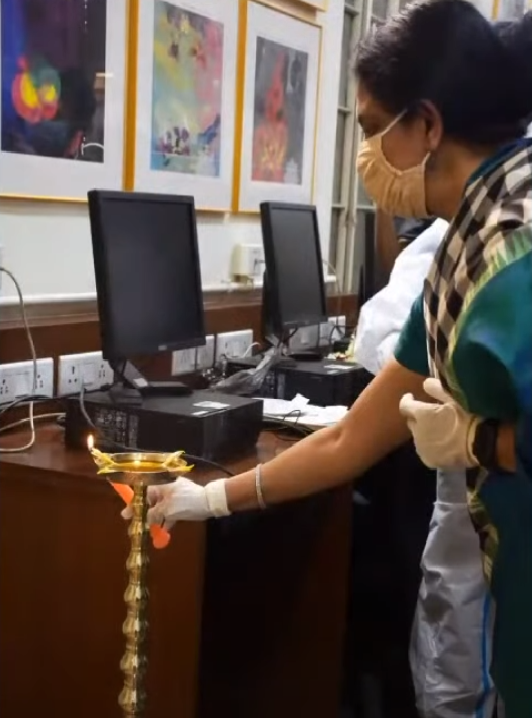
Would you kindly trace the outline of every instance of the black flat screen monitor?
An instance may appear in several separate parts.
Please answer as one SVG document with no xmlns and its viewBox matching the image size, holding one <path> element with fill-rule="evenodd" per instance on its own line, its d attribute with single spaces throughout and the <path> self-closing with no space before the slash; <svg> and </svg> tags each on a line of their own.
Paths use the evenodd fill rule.
<svg viewBox="0 0 532 718">
<path fill-rule="evenodd" d="M 263 299 L 263 332 L 285 340 L 290 333 L 298 328 L 316 325 L 327 321 L 326 295 L 316 207 L 309 205 L 299 205 L 275 202 L 264 202 L 260 207 L 265 259 L 265 268 Z"/>
<path fill-rule="evenodd" d="M 118 361 L 132 357 L 195 347 L 205 344 L 205 328 L 194 197 L 94 190 L 88 196 L 103 356 L 115 366 Z"/>
</svg>

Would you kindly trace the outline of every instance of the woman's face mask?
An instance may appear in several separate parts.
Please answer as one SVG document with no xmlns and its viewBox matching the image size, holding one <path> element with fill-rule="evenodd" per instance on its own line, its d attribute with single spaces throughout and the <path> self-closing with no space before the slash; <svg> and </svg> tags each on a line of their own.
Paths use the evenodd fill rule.
<svg viewBox="0 0 532 718">
<path fill-rule="evenodd" d="M 425 169 L 429 154 L 419 165 L 405 170 L 400 170 L 391 165 L 384 154 L 382 146 L 382 139 L 404 117 L 403 112 L 382 132 L 364 140 L 360 146 L 356 162 L 357 170 L 367 193 L 381 210 L 392 216 L 421 219 L 431 216 L 426 207 Z"/>
</svg>

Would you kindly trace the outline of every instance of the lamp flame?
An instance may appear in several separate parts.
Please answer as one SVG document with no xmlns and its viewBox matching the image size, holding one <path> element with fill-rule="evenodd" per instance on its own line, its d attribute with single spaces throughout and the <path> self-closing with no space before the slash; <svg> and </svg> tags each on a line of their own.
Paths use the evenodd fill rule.
<svg viewBox="0 0 532 718">
<path fill-rule="evenodd" d="M 92 451 L 94 448 L 94 438 L 92 434 L 90 434 L 87 439 L 87 447 L 89 451 Z"/>
</svg>

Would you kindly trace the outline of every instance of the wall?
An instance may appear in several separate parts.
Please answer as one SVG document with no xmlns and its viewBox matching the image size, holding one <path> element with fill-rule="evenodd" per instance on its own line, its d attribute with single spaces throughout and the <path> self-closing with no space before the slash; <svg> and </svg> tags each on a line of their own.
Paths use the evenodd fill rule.
<svg viewBox="0 0 532 718">
<path fill-rule="evenodd" d="M 480 12 L 482 12 L 485 17 L 491 19 L 493 11 L 493 6 L 494 4 L 492 0 L 473 0 L 473 3 L 477 8 Z"/>
<path fill-rule="evenodd" d="M 26 300 L 30 302 L 73 301 L 94 297 L 94 282 L 88 218 L 86 205 L 63 205 L 54 203 L 9 202 L 0 200 L 0 244 L 3 248 L 3 265 L 14 273 L 22 287 Z M 328 257 L 334 162 L 340 55 L 342 40 L 343 0 L 329 0 L 328 12 L 318 16 L 323 26 L 322 70 L 316 166 L 315 201 L 318 205 L 323 256 Z M 239 242 L 261 243 L 260 227 L 256 218 L 200 216 L 198 229 L 203 282 L 206 290 L 223 288 L 228 279 L 232 246 Z M 0 304 L 12 304 L 16 299 L 16 292 L 10 281 L 3 277 Z"/>
</svg>

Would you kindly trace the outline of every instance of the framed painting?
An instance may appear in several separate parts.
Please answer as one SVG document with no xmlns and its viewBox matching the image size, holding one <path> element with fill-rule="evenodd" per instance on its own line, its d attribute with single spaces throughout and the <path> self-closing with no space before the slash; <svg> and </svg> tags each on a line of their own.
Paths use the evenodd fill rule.
<svg viewBox="0 0 532 718">
<path fill-rule="evenodd" d="M 237 165 L 233 206 L 236 212 L 258 212 L 261 201 L 276 200 L 299 203 L 311 203 L 313 195 L 316 135 L 321 55 L 321 28 L 315 24 L 272 9 L 256 2 L 242 3 L 242 36 L 240 78 L 241 95 L 239 99 L 241 123 L 239 130 L 240 148 L 236 158 Z"/>
<path fill-rule="evenodd" d="M 86 201 L 87 192 L 93 188 L 121 189 L 123 185 L 124 121 L 127 23 L 127 0 L 0 0 L 0 55 L 2 92 L 0 114 L 0 196 L 68 201 Z"/>
<path fill-rule="evenodd" d="M 136 73 L 136 129 L 134 141 L 133 189 L 139 190 L 194 195 L 198 209 L 228 212 L 231 208 L 235 122 L 235 98 L 238 31 L 238 0 L 141 0 L 139 13 L 138 55 Z"/>
</svg>

